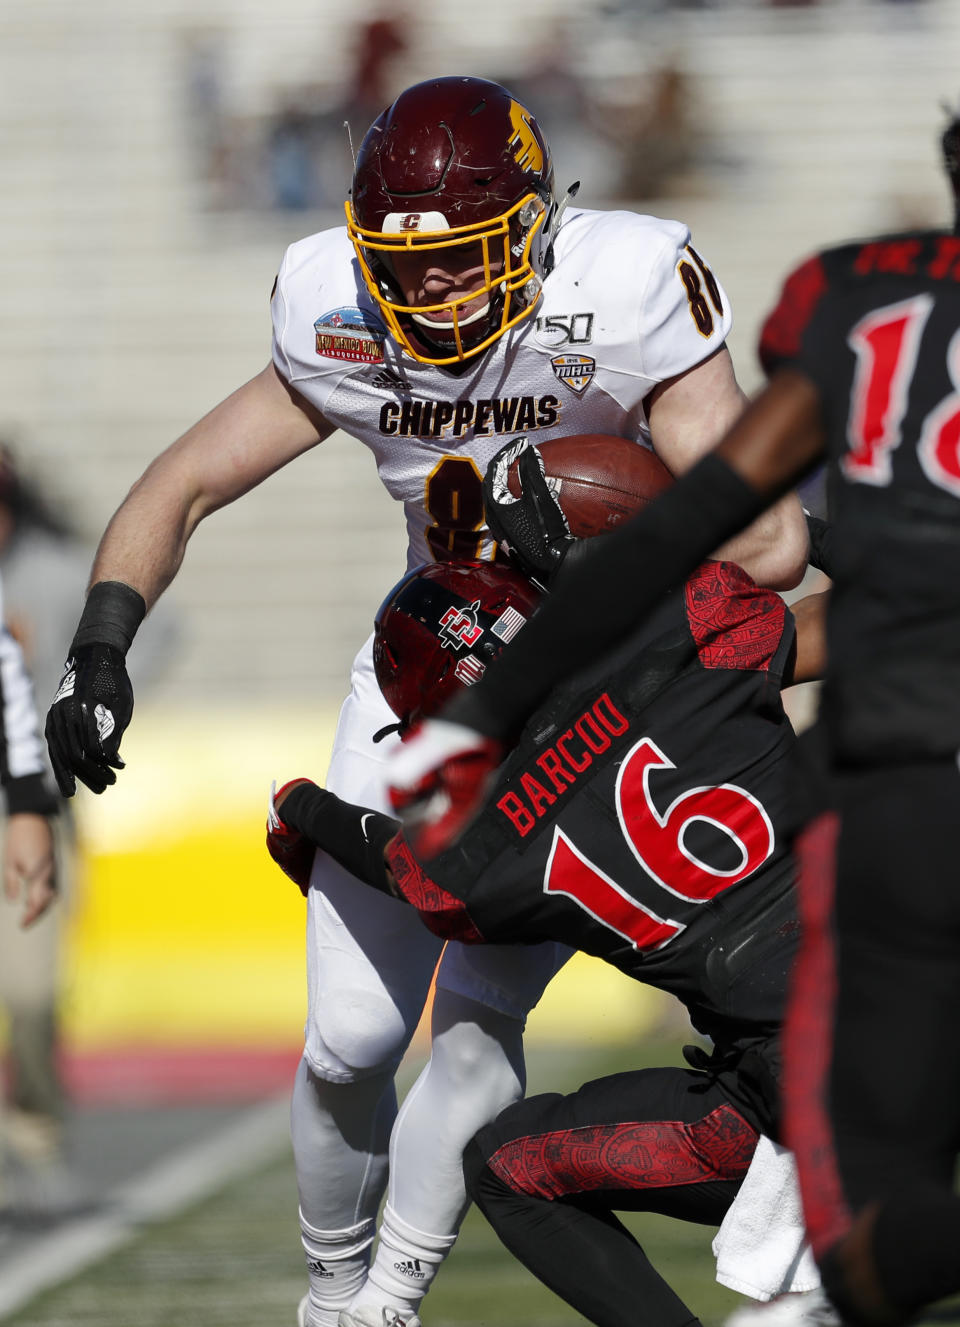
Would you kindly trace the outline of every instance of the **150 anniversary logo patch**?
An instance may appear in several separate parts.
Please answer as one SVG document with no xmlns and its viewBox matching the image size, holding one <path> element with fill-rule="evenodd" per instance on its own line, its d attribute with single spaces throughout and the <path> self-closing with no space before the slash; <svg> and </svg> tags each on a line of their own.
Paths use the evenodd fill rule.
<svg viewBox="0 0 960 1327">
<path fill-rule="evenodd" d="M 535 319 L 535 334 L 538 341 L 547 346 L 558 348 L 564 344 L 583 345 L 591 343 L 593 339 L 594 312 L 580 312 L 569 314 L 538 315 Z"/>
</svg>

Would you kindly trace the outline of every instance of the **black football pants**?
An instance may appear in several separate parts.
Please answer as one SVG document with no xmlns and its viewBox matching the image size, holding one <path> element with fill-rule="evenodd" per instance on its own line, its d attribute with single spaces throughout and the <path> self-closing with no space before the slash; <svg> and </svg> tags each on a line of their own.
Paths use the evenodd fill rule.
<svg viewBox="0 0 960 1327">
<path fill-rule="evenodd" d="M 837 784 L 834 809 L 816 820 L 800 839 L 800 897 L 804 936 L 795 971 L 787 1024 L 785 1089 L 788 1138 L 797 1155 L 808 1231 L 827 1287 L 846 1317 L 855 1322 L 880 1321 L 884 1303 L 899 1317 L 960 1289 L 960 1199 L 954 1193 L 954 1169 L 960 1142 L 960 867 L 957 850 L 960 821 L 960 771 L 954 760 L 845 775 Z"/>
<path fill-rule="evenodd" d="M 619 1074 L 589 1082 L 571 1095 L 544 1094 L 514 1104 L 478 1133 L 465 1152 L 466 1188 L 508 1249 L 536 1276 L 597 1327 L 683 1327 L 698 1320 L 651 1265 L 639 1244 L 612 1212 L 619 1210 L 654 1211 L 698 1223 L 719 1224 L 737 1191 L 755 1150 L 757 1134 L 708 1074 L 680 1068 L 660 1068 Z"/>
</svg>

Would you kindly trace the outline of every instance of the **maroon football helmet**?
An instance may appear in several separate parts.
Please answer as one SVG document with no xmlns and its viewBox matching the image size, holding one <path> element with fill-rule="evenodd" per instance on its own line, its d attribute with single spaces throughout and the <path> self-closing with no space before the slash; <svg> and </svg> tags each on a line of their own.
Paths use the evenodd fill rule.
<svg viewBox="0 0 960 1327">
<path fill-rule="evenodd" d="M 443 365 L 463 362 L 482 352 L 533 309 L 540 296 L 543 259 L 556 209 L 551 158 L 546 141 L 534 117 L 499 84 L 473 77 L 443 77 L 417 84 L 403 92 L 366 133 L 358 153 L 350 198 L 346 204 L 347 224 L 363 277 L 394 338 L 406 352 L 421 362 Z M 438 303 L 411 304 L 396 275 L 395 256 L 426 253 L 449 266 L 479 270 L 471 290 Z"/>
<path fill-rule="evenodd" d="M 376 614 L 373 654 L 376 677 L 384 697 L 400 721 L 401 732 L 420 718 L 436 713 L 460 687 L 474 684 L 528 619 L 542 597 L 541 591 L 515 569 L 503 564 L 473 561 L 427 563 L 410 571 L 391 591 Z"/>
</svg>

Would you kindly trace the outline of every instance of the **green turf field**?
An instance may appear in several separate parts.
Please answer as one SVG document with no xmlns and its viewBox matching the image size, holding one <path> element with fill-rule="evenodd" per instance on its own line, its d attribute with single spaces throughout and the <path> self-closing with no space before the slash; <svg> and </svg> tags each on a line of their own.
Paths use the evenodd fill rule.
<svg viewBox="0 0 960 1327">
<path fill-rule="evenodd" d="M 295 1192 L 292 1166 L 284 1162 L 237 1184 L 183 1217 L 156 1227 L 79 1278 L 45 1294 L 8 1321 L 23 1327 L 211 1327 L 294 1327 L 296 1305 L 306 1286 L 291 1195 Z M 422 1309 L 425 1327 L 571 1327 L 584 1321 L 537 1282 L 501 1248 L 481 1216 L 471 1212 L 457 1247 Z M 707 1323 L 717 1323 L 737 1297 L 713 1285 L 708 1231 L 663 1220 L 647 1220 L 649 1253 Z M 638 1304 L 638 1324 L 644 1319 Z"/>
<path fill-rule="evenodd" d="M 294 1327 L 296 1305 L 306 1286 L 296 1220 L 296 1192 L 292 1161 L 286 1156 L 175 1219 L 149 1227 L 126 1246 L 71 1281 L 49 1291 L 5 1321 L 18 1327 L 276 1327 Z M 503 1250 L 482 1217 L 471 1211 L 456 1248 L 422 1309 L 425 1327 L 571 1327 L 584 1321 L 543 1287 Z M 656 1264 L 708 1325 L 717 1324 L 740 1298 L 715 1284 L 709 1246 L 713 1230 L 640 1214 L 628 1218 Z M 627 1059 L 622 1052 L 566 1050 L 536 1053 L 530 1067 L 530 1091 L 571 1087 L 585 1079 L 640 1063 L 676 1062 L 677 1047 L 663 1044 Z M 643 1322 L 642 1306 L 638 1306 L 637 1323 Z"/>
<path fill-rule="evenodd" d="M 144 1229 L 129 1244 L 74 1279 L 42 1295 L 5 1321 L 13 1327 L 294 1327 L 296 1305 L 306 1286 L 296 1220 L 296 1192 L 292 1161 L 285 1156 L 176 1218 Z M 539 1284 L 502 1249 L 482 1217 L 470 1212 L 460 1239 L 423 1307 L 424 1327 L 575 1327 L 585 1321 Z M 640 1238 L 652 1261 L 708 1327 L 716 1327 L 741 1298 L 716 1284 L 710 1244 L 714 1230 L 643 1213 L 624 1218 Z M 536 1053 L 530 1068 L 530 1091 L 571 1087 L 588 1078 L 641 1063 L 679 1063 L 678 1045 L 647 1046 L 641 1056 L 598 1051 Z M 947 1308 L 935 1314 L 939 1325 L 960 1321 L 960 1314 Z M 646 1322 L 640 1302 L 635 1319 L 639 1327 Z"/>
</svg>

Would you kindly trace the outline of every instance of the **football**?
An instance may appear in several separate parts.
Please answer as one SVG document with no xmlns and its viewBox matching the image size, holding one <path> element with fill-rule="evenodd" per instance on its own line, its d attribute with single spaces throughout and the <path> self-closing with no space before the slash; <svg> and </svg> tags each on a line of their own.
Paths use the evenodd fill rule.
<svg viewBox="0 0 960 1327">
<path fill-rule="evenodd" d="M 618 436 L 582 434 L 546 440 L 536 444 L 543 460 L 546 475 L 558 484 L 557 497 L 573 536 L 587 538 L 610 531 L 664 491 L 674 479 L 656 455 L 643 445 Z M 508 487 L 515 497 L 520 493 L 515 461 L 508 475 Z"/>
</svg>

